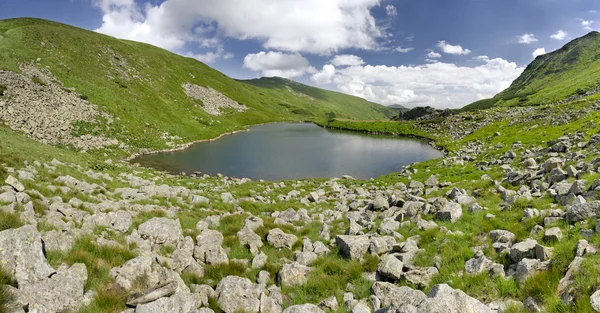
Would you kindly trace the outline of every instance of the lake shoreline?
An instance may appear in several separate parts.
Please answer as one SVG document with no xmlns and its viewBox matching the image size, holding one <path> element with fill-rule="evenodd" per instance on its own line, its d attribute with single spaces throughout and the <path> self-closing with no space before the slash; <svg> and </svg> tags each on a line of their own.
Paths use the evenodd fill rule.
<svg viewBox="0 0 600 313">
<path fill-rule="evenodd" d="M 174 174 L 189 173 L 207 173 L 212 176 L 218 173 L 234 177 L 244 177 L 274 181 L 309 178 L 339 177 L 341 175 L 349 175 L 363 179 L 374 178 L 400 171 L 406 166 L 427 160 L 443 157 L 444 153 L 422 138 L 403 136 L 394 136 L 384 133 L 372 134 L 324 127 L 314 122 L 296 122 L 266 123 L 222 134 L 214 138 L 193 142 L 171 149 L 136 155 L 129 158 L 130 163 Z M 297 160 L 285 165 L 271 154 L 265 155 L 260 149 L 272 151 L 288 151 L 279 156 L 284 159 Z M 221 144 L 209 143 L 233 134 L 239 134 L 235 139 L 227 139 Z M 311 130 L 303 136 L 298 136 L 298 131 Z M 251 130 L 256 130 L 257 134 L 240 134 Z M 216 156 L 215 151 L 226 151 L 220 156 Z M 309 151 L 314 151 L 303 157 L 298 157 Z M 193 146 L 196 143 L 204 143 L 208 145 Z M 333 167 L 328 160 L 336 160 Z M 222 150 L 210 150 L 220 146 Z M 239 156 L 238 149 L 245 152 Z M 286 134 L 290 129 L 292 136 Z M 323 164 L 330 164 L 319 168 Z M 343 168 L 341 164 L 349 167 Z"/>
</svg>

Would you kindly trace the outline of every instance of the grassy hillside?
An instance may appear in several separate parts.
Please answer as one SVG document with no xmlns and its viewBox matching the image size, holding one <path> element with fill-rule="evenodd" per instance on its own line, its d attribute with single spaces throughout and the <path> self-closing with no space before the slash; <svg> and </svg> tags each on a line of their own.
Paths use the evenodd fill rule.
<svg viewBox="0 0 600 313">
<path fill-rule="evenodd" d="M 288 109 L 289 112 L 310 117 L 322 117 L 322 115 L 313 112 L 325 112 L 326 118 L 336 118 L 334 117 L 361 119 L 380 119 L 384 116 L 389 118 L 395 115 L 395 111 L 387 107 L 373 103 L 361 98 L 317 88 L 305 85 L 288 79 L 277 77 L 264 78 L 239 81 L 256 87 L 259 93 L 267 90 L 269 94 L 264 96 L 270 101 Z"/>
<path fill-rule="evenodd" d="M 20 64 L 33 64 L 39 68 L 47 68 L 57 80 L 63 83 L 65 88 L 72 90 L 115 118 L 109 126 L 94 129 L 106 129 L 104 134 L 127 144 L 133 150 L 144 148 L 158 149 L 166 147 L 161 135 L 167 132 L 172 136 L 180 136 L 179 143 L 214 137 L 219 134 L 241 128 L 245 125 L 286 120 L 305 120 L 322 119 L 332 116 L 354 119 L 385 119 L 393 112 L 384 107 L 355 97 L 293 83 L 293 89 L 281 88 L 274 86 L 258 86 L 234 80 L 194 59 L 183 57 L 153 46 L 136 42 L 120 40 L 93 32 L 46 20 L 23 18 L 0 21 L 0 70 L 20 71 Z M 203 110 L 201 104 L 187 96 L 182 87 L 186 83 L 209 87 L 250 108 L 242 113 L 231 112 L 218 116 L 210 115 Z M 90 125 L 79 125 L 81 134 L 93 132 Z"/>
<path fill-rule="evenodd" d="M 464 110 L 472 110 L 483 109 L 495 106 L 519 106 L 540 105 L 554 102 L 585 93 L 600 86 L 600 33 L 594 31 L 582 37 L 575 39 L 556 51 L 537 57 L 511 85 L 511 86 L 491 99 L 480 100 L 465 107 Z"/>
</svg>

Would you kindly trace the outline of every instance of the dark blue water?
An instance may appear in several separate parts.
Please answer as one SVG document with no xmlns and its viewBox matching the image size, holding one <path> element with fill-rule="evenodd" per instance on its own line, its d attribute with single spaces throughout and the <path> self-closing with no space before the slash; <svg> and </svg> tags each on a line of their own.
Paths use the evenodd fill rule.
<svg viewBox="0 0 600 313">
<path fill-rule="evenodd" d="M 371 178 L 394 172 L 411 163 L 441 157 L 442 153 L 432 147 L 425 142 L 417 139 L 369 135 L 352 132 L 329 130 L 310 123 L 278 123 L 252 127 L 249 131 L 226 136 L 216 141 L 199 143 L 181 151 L 141 156 L 132 161 L 142 165 L 175 173 L 185 172 L 190 173 L 197 171 L 213 175 L 219 173 L 233 177 L 246 177 L 254 179 L 277 180 L 322 177 L 340 177 L 345 174 L 358 178 Z"/>
</svg>

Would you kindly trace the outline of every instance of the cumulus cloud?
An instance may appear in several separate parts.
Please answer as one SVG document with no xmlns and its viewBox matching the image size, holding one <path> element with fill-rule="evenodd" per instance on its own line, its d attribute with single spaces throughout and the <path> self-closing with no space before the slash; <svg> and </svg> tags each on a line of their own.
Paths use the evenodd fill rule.
<svg viewBox="0 0 600 313">
<path fill-rule="evenodd" d="M 402 53 L 407 53 L 414 50 L 414 48 L 410 47 L 404 48 L 400 46 L 399 46 L 395 48 L 394 51 Z"/>
<path fill-rule="evenodd" d="M 356 66 L 364 64 L 364 62 L 360 57 L 353 55 L 336 55 L 331 61 L 332 64 L 336 66 Z"/>
<path fill-rule="evenodd" d="M 287 78 L 292 78 L 301 76 L 307 73 L 314 73 L 317 71 L 310 64 L 308 60 L 298 53 L 285 53 L 272 51 L 266 52 L 262 51 L 255 54 L 248 54 L 244 59 L 244 67 L 254 71 L 261 72 L 264 77 L 271 77 L 275 76 Z"/>
<path fill-rule="evenodd" d="M 466 55 L 470 53 L 472 52 L 468 49 L 463 49 L 462 46 L 458 45 L 452 45 L 450 44 L 446 41 L 439 41 L 437 46 L 445 53 L 449 54 L 460 55 Z"/>
<path fill-rule="evenodd" d="M 388 5 L 384 8 L 386 9 L 386 13 L 388 17 L 394 17 L 398 15 L 396 7 L 392 5 Z"/>
<path fill-rule="evenodd" d="M 532 55 L 535 59 L 536 57 L 541 55 L 546 54 L 546 52 L 545 48 L 541 47 L 543 48 L 539 48 L 533 51 Z"/>
<path fill-rule="evenodd" d="M 336 70 L 335 66 L 334 66 L 330 64 L 327 64 L 323 66 L 322 70 L 318 72 L 311 76 L 311 80 L 315 83 L 323 85 L 331 83 L 334 76 L 335 76 Z"/>
<path fill-rule="evenodd" d="M 373 7 L 381 5 L 379 0 L 305 0 L 301 1 L 291 0 L 218 0 L 167 0 L 158 5 L 147 4 L 142 8 L 133 0 L 92 0 L 103 13 L 103 22 L 98 32 L 121 38 L 145 42 L 172 50 L 182 49 L 187 43 L 193 42 L 207 34 L 195 31 L 195 27 L 200 24 L 213 29 L 220 36 L 244 40 L 249 39 L 259 40 L 265 48 L 293 52 L 308 52 L 320 54 L 328 54 L 344 48 L 375 49 L 377 38 L 383 35 L 370 11 Z"/>
<path fill-rule="evenodd" d="M 432 59 L 437 59 L 442 57 L 442 55 L 441 54 L 436 52 L 432 50 L 428 50 L 428 52 L 426 56 L 427 58 Z"/>
<path fill-rule="evenodd" d="M 560 40 L 564 40 L 568 34 L 564 31 L 562 30 L 558 30 L 558 31 L 550 36 L 551 39 Z"/>
<path fill-rule="evenodd" d="M 521 44 L 530 44 L 534 42 L 537 42 L 538 40 L 535 36 L 534 34 L 527 33 L 518 37 L 518 42 Z"/>
<path fill-rule="evenodd" d="M 323 77 L 328 78 L 322 80 L 334 84 L 340 91 L 386 105 L 395 104 L 410 106 L 419 106 L 428 105 L 439 108 L 458 108 L 481 99 L 491 97 L 509 86 L 512 81 L 521 74 L 524 69 L 511 62 L 499 58 L 491 59 L 482 57 L 478 59 L 484 64 L 474 67 L 468 67 L 439 62 L 416 66 L 401 66 L 397 67 L 381 65 L 377 66 L 367 65 L 355 66 L 338 69 L 334 68 L 324 68 L 312 77 L 313 82 L 319 83 Z"/>
</svg>

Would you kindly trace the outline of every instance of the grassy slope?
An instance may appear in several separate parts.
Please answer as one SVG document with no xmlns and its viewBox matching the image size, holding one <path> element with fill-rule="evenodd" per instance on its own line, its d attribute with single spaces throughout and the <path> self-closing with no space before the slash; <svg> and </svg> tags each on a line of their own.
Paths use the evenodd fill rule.
<svg viewBox="0 0 600 313">
<path fill-rule="evenodd" d="M 600 32 L 591 32 L 586 35 L 570 42 L 560 49 L 544 55 L 538 56 L 511 85 L 511 86 L 491 99 L 485 99 L 466 106 L 463 110 L 474 110 L 487 108 L 500 105 L 508 106 L 527 105 L 537 105 L 555 102 L 587 91 L 600 85 Z"/>
<path fill-rule="evenodd" d="M 0 69 L 18 71 L 20 63 L 28 63 L 39 59 L 39 65 L 47 68 L 68 88 L 74 87 L 78 93 L 87 96 L 88 100 L 117 118 L 107 134 L 124 142 L 135 148 L 164 148 L 160 135 L 165 132 L 182 137 L 184 142 L 214 137 L 219 134 L 241 128 L 245 125 L 286 120 L 304 120 L 324 118 L 331 112 L 346 118 L 360 119 L 365 118 L 375 119 L 386 118 L 391 112 L 384 107 L 350 96 L 300 85 L 302 91 L 322 95 L 315 101 L 304 95 L 270 87 L 259 87 L 234 80 L 202 63 L 190 58 L 186 58 L 146 44 L 121 40 L 55 22 L 29 18 L 0 20 Z M 214 116 L 208 114 L 186 96 L 181 86 L 187 82 L 204 86 L 209 86 L 252 109 L 245 112 Z M 280 104 L 285 102 L 294 105 L 292 109 Z M 293 108 L 300 110 L 298 115 L 292 112 Z"/>
<path fill-rule="evenodd" d="M 381 119 L 382 116 L 389 117 L 396 115 L 395 111 L 383 106 L 368 101 L 361 98 L 304 85 L 291 80 L 277 77 L 243 80 L 241 82 L 257 87 L 259 92 L 263 90 L 270 90 L 269 99 L 291 111 L 304 109 L 310 112 L 326 112 L 326 118 L 335 117 L 361 119 Z M 290 97 L 290 93 L 295 93 L 296 97 Z M 309 114 L 309 116 L 314 116 L 314 114 Z"/>
</svg>

